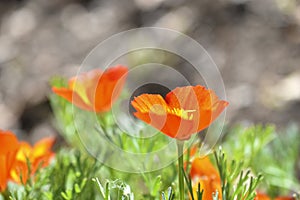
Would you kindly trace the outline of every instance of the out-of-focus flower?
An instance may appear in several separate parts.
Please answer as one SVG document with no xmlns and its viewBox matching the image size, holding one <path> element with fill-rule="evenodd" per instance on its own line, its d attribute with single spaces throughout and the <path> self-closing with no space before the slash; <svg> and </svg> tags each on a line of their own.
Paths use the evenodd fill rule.
<svg viewBox="0 0 300 200">
<path fill-rule="evenodd" d="M 4 191 L 6 189 L 7 183 L 10 179 L 11 180 L 18 183 L 26 183 L 30 175 L 32 175 L 36 172 L 39 167 L 44 167 L 48 165 L 51 158 L 54 154 L 51 150 L 54 143 L 54 138 L 47 138 L 43 139 L 38 142 L 32 147 L 26 142 L 19 142 L 16 137 L 12 132 L 8 131 L 4 131 L 0 130 L 0 185 L 0 191 Z M 28 173 L 31 172 L 31 174 Z"/>
<path fill-rule="evenodd" d="M 208 156 L 206 156 L 202 158 L 198 157 L 192 160 L 191 167 L 190 175 L 192 179 L 193 185 L 193 193 L 196 200 L 197 198 L 198 183 L 200 183 L 200 190 L 203 190 L 203 195 L 202 199 L 205 200 L 213 200 L 213 194 L 214 194 L 218 191 L 219 200 L 220 199 L 222 199 L 221 180 L 219 174 L 217 170 L 211 162 Z"/>
<path fill-rule="evenodd" d="M 18 141 L 16 137 L 12 132 L 0 130 L 0 179 L 0 192 L 5 190 L 7 185 L 7 182 L 10 177 L 10 171 L 12 167 L 15 158 L 19 145 Z"/>
<path fill-rule="evenodd" d="M 272 200 L 272 198 L 271 198 L 267 195 L 263 193 L 258 192 L 254 200 Z M 294 200 L 294 198 L 290 196 L 281 196 L 274 198 L 274 200 Z"/>
<path fill-rule="evenodd" d="M 136 110 L 134 114 L 136 117 L 154 127 L 170 137 L 181 140 L 185 140 L 189 139 L 191 135 L 200 131 L 208 127 L 221 113 L 228 105 L 228 102 L 219 99 L 213 91 L 209 90 L 202 86 L 198 85 L 199 86 L 188 86 L 176 88 L 166 95 L 165 100 L 161 95 L 155 94 L 143 94 L 135 98 L 131 103 Z"/>
<path fill-rule="evenodd" d="M 36 143 L 33 147 L 27 143 L 25 142 L 20 142 L 20 145 L 16 155 L 15 158 L 10 174 L 12 180 L 18 183 L 26 183 L 30 175 L 32 175 L 36 172 L 39 167 L 46 167 L 49 163 L 50 160 L 54 154 L 51 150 L 52 147 L 54 143 L 54 138 L 44 138 Z M 30 166 L 30 170 L 29 172 L 29 168 Z M 22 181 L 21 179 L 22 176 Z"/>
<path fill-rule="evenodd" d="M 109 111 L 112 105 L 116 100 L 120 94 L 125 82 L 127 76 L 128 68 L 124 66 L 119 65 L 110 68 L 103 72 L 103 71 L 99 69 L 95 69 L 77 76 L 70 79 L 68 84 L 68 88 L 61 88 L 53 87 L 52 91 L 58 95 L 64 98 L 78 107 L 85 110 L 99 112 L 104 112 Z"/>
</svg>

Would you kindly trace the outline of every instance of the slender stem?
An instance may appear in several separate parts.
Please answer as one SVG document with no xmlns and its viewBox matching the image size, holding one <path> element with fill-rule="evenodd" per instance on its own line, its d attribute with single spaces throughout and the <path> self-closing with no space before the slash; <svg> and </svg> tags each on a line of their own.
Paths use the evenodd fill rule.
<svg viewBox="0 0 300 200">
<path fill-rule="evenodd" d="M 184 142 L 182 141 L 177 140 L 177 144 L 178 158 L 178 173 L 179 189 L 179 196 L 180 196 L 179 200 L 184 200 L 184 184 L 183 167 L 183 152 Z"/>
</svg>

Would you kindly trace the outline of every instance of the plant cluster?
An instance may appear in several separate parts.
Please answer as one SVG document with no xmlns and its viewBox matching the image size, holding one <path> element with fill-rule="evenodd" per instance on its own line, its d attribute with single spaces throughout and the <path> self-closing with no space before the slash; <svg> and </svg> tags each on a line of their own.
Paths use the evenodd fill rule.
<svg viewBox="0 0 300 200">
<path fill-rule="evenodd" d="M 215 121 L 228 105 L 227 101 L 219 99 L 213 91 L 199 85 L 175 88 L 164 97 L 158 94 L 142 94 L 134 98 L 130 103 L 136 111 L 132 114 L 139 120 L 135 123 L 142 128 L 130 127 L 126 131 L 120 128 L 114 117 L 113 108 L 119 109 L 120 100 L 128 98 L 124 88 L 128 71 L 127 67 L 119 65 L 104 71 L 96 69 L 79 75 L 70 79 L 56 78 L 51 82 L 53 93 L 50 98 L 57 126 L 68 145 L 61 147 L 54 153 L 51 149 L 55 141 L 51 138 L 42 139 L 33 146 L 18 140 L 11 131 L 0 131 L 0 200 L 55 200 L 87 199 L 122 200 L 144 199 L 181 200 L 266 200 L 270 199 L 283 200 L 299 199 L 297 192 L 300 191 L 300 182 L 297 176 L 298 155 L 300 144 L 300 135 L 296 126 L 289 126 L 284 133 L 277 133 L 273 125 L 255 125 L 248 127 L 237 126 L 227 130 L 224 138 L 208 153 L 201 152 L 208 144 L 198 136 Z M 122 165 L 125 169 L 139 167 L 136 172 L 120 171 L 112 166 Z M 123 156 L 122 152 L 137 155 L 144 155 L 142 159 Z M 166 147 L 172 148 L 164 154 L 152 154 L 148 152 L 157 152 Z M 143 137 L 154 130 L 161 132 L 151 137 Z M 174 160 L 161 168 L 154 168 L 168 160 Z M 130 119 L 123 118 L 121 123 L 128 124 Z M 169 146 L 173 142 L 175 147 Z"/>
</svg>

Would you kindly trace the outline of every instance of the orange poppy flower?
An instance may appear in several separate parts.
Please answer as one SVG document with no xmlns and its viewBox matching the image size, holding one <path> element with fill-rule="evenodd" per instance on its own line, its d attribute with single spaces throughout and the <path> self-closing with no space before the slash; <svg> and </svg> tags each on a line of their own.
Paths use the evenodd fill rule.
<svg viewBox="0 0 300 200">
<path fill-rule="evenodd" d="M 26 142 L 20 142 L 20 146 L 17 152 L 13 166 L 10 172 L 11 179 L 16 182 L 19 183 L 26 183 L 30 175 L 32 175 L 36 172 L 39 167 L 46 167 L 49 163 L 50 160 L 54 154 L 51 150 L 52 147 L 54 143 L 54 138 L 46 138 L 37 142 L 33 147 Z M 29 160 L 31 174 L 29 174 L 28 163 Z M 19 178 L 22 177 L 22 180 Z"/>
<path fill-rule="evenodd" d="M 219 199 L 222 199 L 221 180 L 218 172 L 211 162 L 208 156 L 201 158 L 197 157 L 192 161 L 190 174 L 194 186 L 193 187 L 194 196 L 197 200 L 197 197 L 198 183 L 200 183 L 200 190 L 203 190 L 203 200 L 213 200 L 213 199 L 212 195 L 218 191 L 219 197 Z"/>
<path fill-rule="evenodd" d="M 198 86 L 177 87 L 166 95 L 165 100 L 161 95 L 155 94 L 143 94 L 135 98 L 131 103 L 136 110 L 134 114 L 136 117 L 154 127 L 170 137 L 182 140 L 189 139 L 191 135 L 200 131 L 206 128 L 218 117 L 228 104 L 228 102 L 219 99 L 212 90 L 209 90 L 202 86 L 198 85 Z"/>
<path fill-rule="evenodd" d="M 68 84 L 68 88 L 61 88 L 53 87 L 52 91 L 58 95 L 64 98 L 75 105 L 80 108 L 88 111 L 103 112 L 109 111 L 113 103 L 118 98 L 125 83 L 126 78 L 128 70 L 128 68 L 124 66 L 119 65 L 114 67 L 110 68 L 103 72 L 103 71 L 99 69 L 95 69 L 77 76 L 70 79 Z"/>
<path fill-rule="evenodd" d="M 7 182 L 10 176 L 10 171 L 13 164 L 16 153 L 19 145 L 18 141 L 16 137 L 12 132 L 0 130 L 0 147 L 1 145 L 0 152 L 0 192 L 5 190 L 7 185 Z"/>
</svg>

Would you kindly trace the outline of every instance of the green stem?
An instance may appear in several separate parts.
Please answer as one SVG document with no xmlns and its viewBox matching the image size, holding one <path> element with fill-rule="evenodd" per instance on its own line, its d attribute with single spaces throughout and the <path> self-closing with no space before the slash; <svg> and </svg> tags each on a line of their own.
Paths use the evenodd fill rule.
<svg viewBox="0 0 300 200">
<path fill-rule="evenodd" d="M 179 189 L 179 196 L 180 196 L 179 200 L 184 200 L 184 184 L 183 167 L 183 152 L 184 142 L 182 141 L 177 140 L 177 144 L 178 158 L 178 173 Z"/>
</svg>

